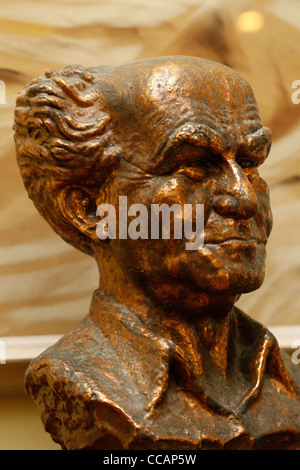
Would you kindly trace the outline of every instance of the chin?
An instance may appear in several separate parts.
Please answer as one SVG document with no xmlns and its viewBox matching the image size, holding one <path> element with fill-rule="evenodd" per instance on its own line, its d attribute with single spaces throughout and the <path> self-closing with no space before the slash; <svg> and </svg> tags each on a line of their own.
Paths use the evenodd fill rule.
<svg viewBox="0 0 300 470">
<path fill-rule="evenodd" d="M 265 272 L 264 267 L 257 271 L 241 269 L 240 267 L 236 270 L 220 269 L 216 274 L 204 279 L 201 275 L 197 276 L 193 276 L 194 280 L 200 290 L 212 294 L 236 295 L 251 292 L 257 290 L 263 283 Z"/>
<path fill-rule="evenodd" d="M 252 245 L 240 244 L 233 246 L 233 244 L 225 244 L 221 245 L 205 245 L 197 251 L 183 252 L 178 257 L 169 258 L 168 268 L 165 272 L 165 278 L 159 275 L 160 282 L 160 286 L 164 285 L 166 279 L 173 280 L 174 284 L 184 298 L 186 292 L 200 292 L 225 296 L 237 296 L 244 293 L 248 293 L 256 290 L 262 285 L 265 274 L 265 260 L 266 252 L 264 244 L 256 244 Z M 169 296 L 172 297 L 172 291 Z"/>
<path fill-rule="evenodd" d="M 244 245 L 238 244 L 234 246 L 233 244 L 219 246 L 206 246 L 198 251 L 197 258 L 193 264 L 191 274 L 194 280 L 201 289 L 208 292 L 235 294 L 240 294 L 250 292 L 256 290 L 262 285 L 265 274 L 265 266 L 266 250 L 264 244 Z"/>
<path fill-rule="evenodd" d="M 199 260 L 197 262 L 191 263 L 185 271 L 186 273 L 185 279 L 191 279 L 194 284 L 202 291 L 210 293 L 225 294 L 239 294 L 251 292 L 259 288 L 263 283 L 265 275 L 265 257 L 258 254 L 251 258 L 240 256 L 236 260 L 229 256 L 215 257 L 211 257 L 204 262 Z"/>
<path fill-rule="evenodd" d="M 241 275 L 238 280 L 233 280 L 230 284 L 228 292 L 232 294 L 238 294 L 249 293 L 254 291 L 260 288 L 264 280 L 265 274 L 264 270 L 258 274 L 254 275 L 248 275 L 248 277 L 245 273 L 244 276 Z"/>
</svg>

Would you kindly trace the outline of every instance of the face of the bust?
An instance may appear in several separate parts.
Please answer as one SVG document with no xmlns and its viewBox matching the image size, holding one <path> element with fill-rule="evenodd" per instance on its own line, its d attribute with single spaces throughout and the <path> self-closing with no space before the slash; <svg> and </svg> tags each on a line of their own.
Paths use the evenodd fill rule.
<svg viewBox="0 0 300 470">
<path fill-rule="evenodd" d="M 196 67 L 176 69 L 172 64 L 167 71 L 155 70 L 145 78 L 142 95 L 135 99 L 136 115 L 143 115 L 143 119 L 137 122 L 127 121 L 126 132 L 120 136 L 124 141 L 125 157 L 110 183 L 109 202 L 117 207 L 119 195 L 127 195 L 128 206 L 137 203 L 144 204 L 150 210 L 151 204 L 181 204 L 204 205 L 204 243 L 198 250 L 186 250 L 186 239 L 142 239 L 110 240 L 111 247 L 124 270 L 133 275 L 161 302 L 168 304 L 178 303 L 186 305 L 188 309 L 203 305 L 211 298 L 221 298 L 255 290 L 260 286 L 264 277 L 265 247 L 272 223 L 267 184 L 259 177 L 258 167 L 267 156 L 269 145 L 269 136 L 261 124 L 252 91 L 246 83 L 235 75 L 224 76 L 218 69 L 201 71 Z M 133 131 L 130 140 L 129 128 Z"/>
</svg>

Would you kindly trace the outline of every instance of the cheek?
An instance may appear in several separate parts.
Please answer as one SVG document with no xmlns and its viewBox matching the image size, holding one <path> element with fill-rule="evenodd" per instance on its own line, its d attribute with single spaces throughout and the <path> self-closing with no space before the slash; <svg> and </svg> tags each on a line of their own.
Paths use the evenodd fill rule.
<svg viewBox="0 0 300 470">
<path fill-rule="evenodd" d="M 254 189 L 259 203 L 260 209 L 256 217 L 258 221 L 263 227 L 268 238 L 272 230 L 273 220 L 270 204 L 269 190 L 266 182 L 262 178 L 258 178 L 253 184 L 253 189 Z"/>
<path fill-rule="evenodd" d="M 186 177 L 181 176 L 162 177 L 154 186 L 151 196 L 151 203 L 156 204 L 160 204 L 164 203 L 170 206 L 176 203 L 181 205 L 186 204 L 204 204 L 205 210 L 209 205 L 209 201 L 210 187 L 209 189 L 205 183 L 194 183 Z"/>
<path fill-rule="evenodd" d="M 152 204 L 158 204 L 160 205 L 165 204 L 170 207 L 174 204 L 178 204 L 181 208 L 182 217 L 186 216 L 188 208 L 184 208 L 184 206 L 189 204 L 192 209 L 193 224 L 195 223 L 196 209 L 197 204 L 202 204 L 204 207 L 204 225 L 206 224 L 211 212 L 211 201 L 213 188 L 205 182 L 193 182 L 188 178 L 184 176 L 179 176 L 175 176 L 165 177 L 160 179 L 153 188 L 153 191 L 150 199 Z M 180 242 L 178 242 L 177 248 L 179 248 Z"/>
<path fill-rule="evenodd" d="M 175 203 L 182 205 L 182 204 L 186 203 L 189 198 L 189 186 L 183 177 L 169 176 L 171 177 L 163 177 L 158 180 L 154 186 L 151 197 L 151 204 L 167 204 L 170 206 Z"/>
</svg>

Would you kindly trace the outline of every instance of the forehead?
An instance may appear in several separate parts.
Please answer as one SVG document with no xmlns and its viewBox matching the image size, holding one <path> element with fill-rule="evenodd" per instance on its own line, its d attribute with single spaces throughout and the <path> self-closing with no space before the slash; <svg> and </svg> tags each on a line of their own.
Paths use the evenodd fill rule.
<svg viewBox="0 0 300 470">
<path fill-rule="evenodd" d="M 146 169 L 154 168 L 164 149 L 178 138 L 178 144 L 185 141 L 199 145 L 201 138 L 209 139 L 210 143 L 222 150 L 234 149 L 247 140 L 262 127 L 255 98 L 249 84 L 234 71 L 222 65 L 198 58 L 176 57 L 174 58 L 162 58 L 139 62 L 119 68 L 115 73 L 114 85 L 118 91 L 114 104 L 116 120 L 116 132 L 127 158 L 134 163 Z"/>
</svg>

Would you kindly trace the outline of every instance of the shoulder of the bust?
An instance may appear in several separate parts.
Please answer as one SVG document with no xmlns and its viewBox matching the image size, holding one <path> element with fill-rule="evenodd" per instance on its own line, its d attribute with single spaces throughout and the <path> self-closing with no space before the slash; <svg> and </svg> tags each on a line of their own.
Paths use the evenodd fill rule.
<svg viewBox="0 0 300 470">
<path fill-rule="evenodd" d="M 299 397 L 300 395 L 300 370 L 299 365 L 297 365 L 293 362 L 292 358 L 287 351 L 281 351 L 282 356 L 284 364 L 287 369 L 297 385 L 297 390 Z"/>
<path fill-rule="evenodd" d="M 53 345 L 48 348 L 31 362 L 25 373 L 25 390 L 27 394 L 36 400 L 40 390 L 46 386 L 60 396 L 66 398 L 68 394 L 73 395 L 73 393 L 80 394 L 80 388 L 77 383 L 82 383 L 82 371 L 79 370 L 78 359 L 78 350 L 84 349 L 84 337 L 86 332 L 91 329 L 90 320 L 88 319 L 83 322 L 61 338 Z M 85 378 L 84 383 L 88 382 Z M 89 337 L 92 336 L 89 331 Z"/>
<path fill-rule="evenodd" d="M 88 448 L 94 441 L 101 440 L 107 433 L 103 427 L 101 414 L 105 415 L 115 413 L 120 421 L 126 423 L 122 409 L 115 403 L 111 401 L 99 382 L 94 380 L 82 367 L 76 351 L 76 330 L 69 333 L 31 362 L 25 374 L 25 391 L 35 402 L 41 412 L 41 417 L 46 431 L 51 434 L 52 439 L 66 449 Z M 85 432 L 80 431 L 84 428 Z"/>
<path fill-rule="evenodd" d="M 280 349 L 278 341 L 272 332 L 265 326 L 252 318 L 239 309 L 235 307 L 234 312 L 235 318 L 237 322 L 240 333 L 248 337 L 248 344 L 251 344 L 253 348 L 257 347 L 261 351 L 265 350 L 264 355 L 266 359 L 266 369 L 269 375 L 271 376 L 281 383 L 285 385 L 286 389 L 293 393 L 300 394 L 299 384 L 300 386 L 300 373 L 297 367 L 293 364 L 289 355 Z"/>
<path fill-rule="evenodd" d="M 90 448 L 94 442 L 100 441 L 108 435 L 105 425 L 105 420 L 101 416 L 112 415 L 117 415 L 118 421 L 129 427 L 124 417 L 124 413 L 102 393 L 96 385 L 70 362 L 57 356 L 51 349 L 32 362 L 27 370 L 25 378 L 25 386 L 27 394 L 34 400 L 40 411 L 45 430 L 50 433 L 53 440 L 61 445 L 63 449 L 81 449 Z M 114 435 L 114 439 L 122 446 L 122 440 Z"/>
<path fill-rule="evenodd" d="M 50 390 L 52 390 L 59 394 L 60 390 L 59 384 L 64 382 L 71 385 L 75 378 L 76 381 L 76 371 L 72 364 L 61 357 L 57 356 L 50 348 L 32 361 L 26 371 L 25 376 L 25 389 L 27 394 L 35 400 L 37 399 L 41 389 L 46 387 Z"/>
</svg>

